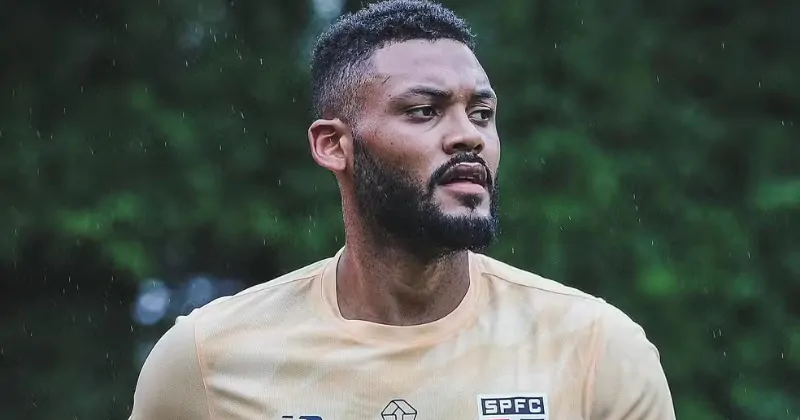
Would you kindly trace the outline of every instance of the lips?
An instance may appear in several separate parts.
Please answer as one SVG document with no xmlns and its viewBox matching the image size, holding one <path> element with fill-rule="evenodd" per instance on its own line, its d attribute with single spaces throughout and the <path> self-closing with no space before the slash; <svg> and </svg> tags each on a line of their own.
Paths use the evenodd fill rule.
<svg viewBox="0 0 800 420">
<path fill-rule="evenodd" d="M 467 182 L 486 187 L 488 178 L 488 174 L 486 168 L 482 165 L 478 163 L 460 163 L 455 165 L 450 169 L 446 171 L 438 182 L 443 185 L 452 184 L 462 182 Z"/>
</svg>

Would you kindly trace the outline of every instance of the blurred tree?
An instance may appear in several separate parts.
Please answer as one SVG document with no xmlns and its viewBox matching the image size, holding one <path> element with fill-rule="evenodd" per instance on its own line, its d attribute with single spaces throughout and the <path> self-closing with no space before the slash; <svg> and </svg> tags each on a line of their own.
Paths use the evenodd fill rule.
<svg viewBox="0 0 800 420">
<path fill-rule="evenodd" d="M 137 283 L 152 275 L 175 282 L 196 271 L 238 277 L 254 284 L 331 254 L 343 242 L 338 195 L 332 176 L 315 167 L 308 154 L 305 130 L 310 120 L 306 63 L 309 45 L 341 2 L 278 0 L 272 2 L 162 1 L 128 3 L 33 1 L 12 6 L 1 17 L 0 50 L 7 59 L 0 69 L 0 177 L 6 179 L 0 216 L 3 312 L 0 341 L 3 399 L 3 419 L 125 418 L 138 368 L 133 360 L 135 341 L 144 335 L 160 334 L 169 322 L 149 330 L 131 326 L 130 307 Z M 679 419 L 788 419 L 800 417 L 800 308 L 793 303 L 800 292 L 800 145 L 797 126 L 800 56 L 793 53 L 800 39 L 800 3 L 784 0 L 758 3 L 678 0 L 670 3 L 506 0 L 502 3 L 454 0 L 444 2 L 472 22 L 480 40 L 478 53 L 500 96 L 502 219 L 505 232 L 493 256 L 605 298 L 639 321 L 659 348 L 672 386 Z M 359 6 L 359 1 L 346 1 L 346 11 Z"/>
</svg>

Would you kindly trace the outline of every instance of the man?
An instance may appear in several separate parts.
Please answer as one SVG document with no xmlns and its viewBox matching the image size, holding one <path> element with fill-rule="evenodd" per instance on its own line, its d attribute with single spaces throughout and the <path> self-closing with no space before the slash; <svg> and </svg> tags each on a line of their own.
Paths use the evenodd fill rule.
<svg viewBox="0 0 800 420">
<path fill-rule="evenodd" d="M 498 171 L 500 144 L 495 124 L 497 98 L 473 50 L 473 36 L 464 22 L 443 6 L 416 0 L 383 1 L 342 18 L 318 39 L 312 58 L 313 99 L 317 118 L 307 132 L 313 159 L 336 176 L 340 188 L 347 243 L 335 256 L 211 304 L 179 319 L 154 348 L 141 371 L 131 418 L 135 420 L 398 419 L 666 420 L 675 418 L 669 389 L 656 350 L 636 323 L 604 301 L 476 253 L 491 243 L 497 232 Z"/>
</svg>

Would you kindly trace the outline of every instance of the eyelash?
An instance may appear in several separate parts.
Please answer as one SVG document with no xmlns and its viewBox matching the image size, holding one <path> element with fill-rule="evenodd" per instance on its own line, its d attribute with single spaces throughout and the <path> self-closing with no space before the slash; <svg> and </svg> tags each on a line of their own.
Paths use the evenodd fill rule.
<svg viewBox="0 0 800 420">
<path fill-rule="evenodd" d="M 422 110 L 431 110 L 438 113 L 438 110 L 434 107 L 429 105 L 412 108 L 407 111 L 406 110 L 406 114 L 412 117 L 420 119 L 428 119 L 436 115 L 416 115 L 415 112 Z M 477 122 L 486 122 L 491 119 L 494 115 L 494 110 L 487 108 L 480 108 L 482 109 L 477 109 L 470 113 L 471 115 L 477 112 L 488 114 L 484 118 L 478 119 Z"/>
</svg>

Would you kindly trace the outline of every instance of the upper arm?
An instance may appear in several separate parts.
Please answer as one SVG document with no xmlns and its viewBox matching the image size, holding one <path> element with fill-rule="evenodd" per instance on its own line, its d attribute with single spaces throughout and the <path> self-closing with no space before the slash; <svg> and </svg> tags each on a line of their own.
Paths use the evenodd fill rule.
<svg viewBox="0 0 800 420">
<path fill-rule="evenodd" d="M 608 316 L 604 317 L 599 339 L 599 348 L 594 373 L 591 416 L 591 420 L 674 420 L 675 416 L 671 394 L 656 347 L 648 341 L 642 328 L 614 307 Z"/>
<path fill-rule="evenodd" d="M 175 325 L 169 329 L 153 348 L 142 367 L 134 395 L 134 401 L 130 420 L 210 420 L 205 387 L 196 346 L 195 335 L 194 316 L 180 317 Z"/>
</svg>

